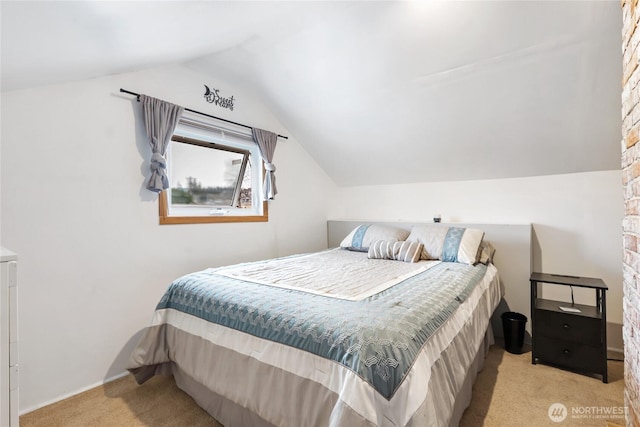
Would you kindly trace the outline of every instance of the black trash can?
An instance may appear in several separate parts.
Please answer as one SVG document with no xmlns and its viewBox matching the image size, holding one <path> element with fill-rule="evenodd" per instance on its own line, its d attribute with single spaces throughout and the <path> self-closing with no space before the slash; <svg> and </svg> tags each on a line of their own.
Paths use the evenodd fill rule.
<svg viewBox="0 0 640 427">
<path fill-rule="evenodd" d="M 514 312 L 504 312 L 501 316 L 502 320 L 505 344 L 505 350 L 514 354 L 521 354 L 524 342 L 525 328 L 527 320 L 526 316 L 522 314 Z"/>
</svg>

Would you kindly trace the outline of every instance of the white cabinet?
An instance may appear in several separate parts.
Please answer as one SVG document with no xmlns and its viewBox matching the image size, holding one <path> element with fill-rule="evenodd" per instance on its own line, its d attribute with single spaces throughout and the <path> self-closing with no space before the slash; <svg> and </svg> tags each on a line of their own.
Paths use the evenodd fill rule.
<svg viewBox="0 0 640 427">
<path fill-rule="evenodd" d="M 19 423 L 19 406 L 18 402 L 19 384 L 17 309 L 17 256 L 12 252 L 0 247 L 0 427 L 16 427 Z"/>
</svg>

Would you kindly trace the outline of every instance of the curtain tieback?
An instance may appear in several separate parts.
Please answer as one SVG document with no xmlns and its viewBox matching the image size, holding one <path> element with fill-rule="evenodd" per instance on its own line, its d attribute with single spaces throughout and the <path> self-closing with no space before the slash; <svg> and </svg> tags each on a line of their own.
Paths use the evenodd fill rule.
<svg viewBox="0 0 640 427">
<path fill-rule="evenodd" d="M 269 172 L 275 172 L 276 170 L 276 168 L 274 164 L 273 163 L 265 162 L 264 165 L 266 171 Z"/>
<path fill-rule="evenodd" d="M 159 171 L 162 169 L 166 169 L 166 161 L 163 156 L 159 153 L 153 153 L 151 157 L 150 169 L 153 171 Z"/>
</svg>

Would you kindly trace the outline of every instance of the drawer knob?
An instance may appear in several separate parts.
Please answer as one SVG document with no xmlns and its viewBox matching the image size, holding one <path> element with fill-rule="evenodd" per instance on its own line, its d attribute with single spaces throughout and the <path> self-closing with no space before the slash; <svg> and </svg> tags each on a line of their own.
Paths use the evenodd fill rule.
<svg viewBox="0 0 640 427">
<path fill-rule="evenodd" d="M 565 329 L 569 329 L 569 325 L 565 323 L 564 325 L 563 323 L 563 328 Z"/>
<path fill-rule="evenodd" d="M 566 349 L 564 351 L 563 349 L 563 353 L 566 355 L 569 355 L 570 354 L 570 350 Z"/>
</svg>

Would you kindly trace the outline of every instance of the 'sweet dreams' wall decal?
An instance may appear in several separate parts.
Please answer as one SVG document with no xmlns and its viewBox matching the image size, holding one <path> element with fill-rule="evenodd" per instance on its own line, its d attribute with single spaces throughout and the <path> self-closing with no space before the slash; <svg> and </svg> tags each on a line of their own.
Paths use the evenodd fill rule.
<svg viewBox="0 0 640 427">
<path fill-rule="evenodd" d="M 204 97 L 207 102 L 217 105 L 223 108 L 227 108 L 233 112 L 235 100 L 233 96 L 226 98 L 219 95 L 219 90 L 215 88 L 211 89 L 206 85 L 204 85 L 205 89 Z"/>
</svg>

